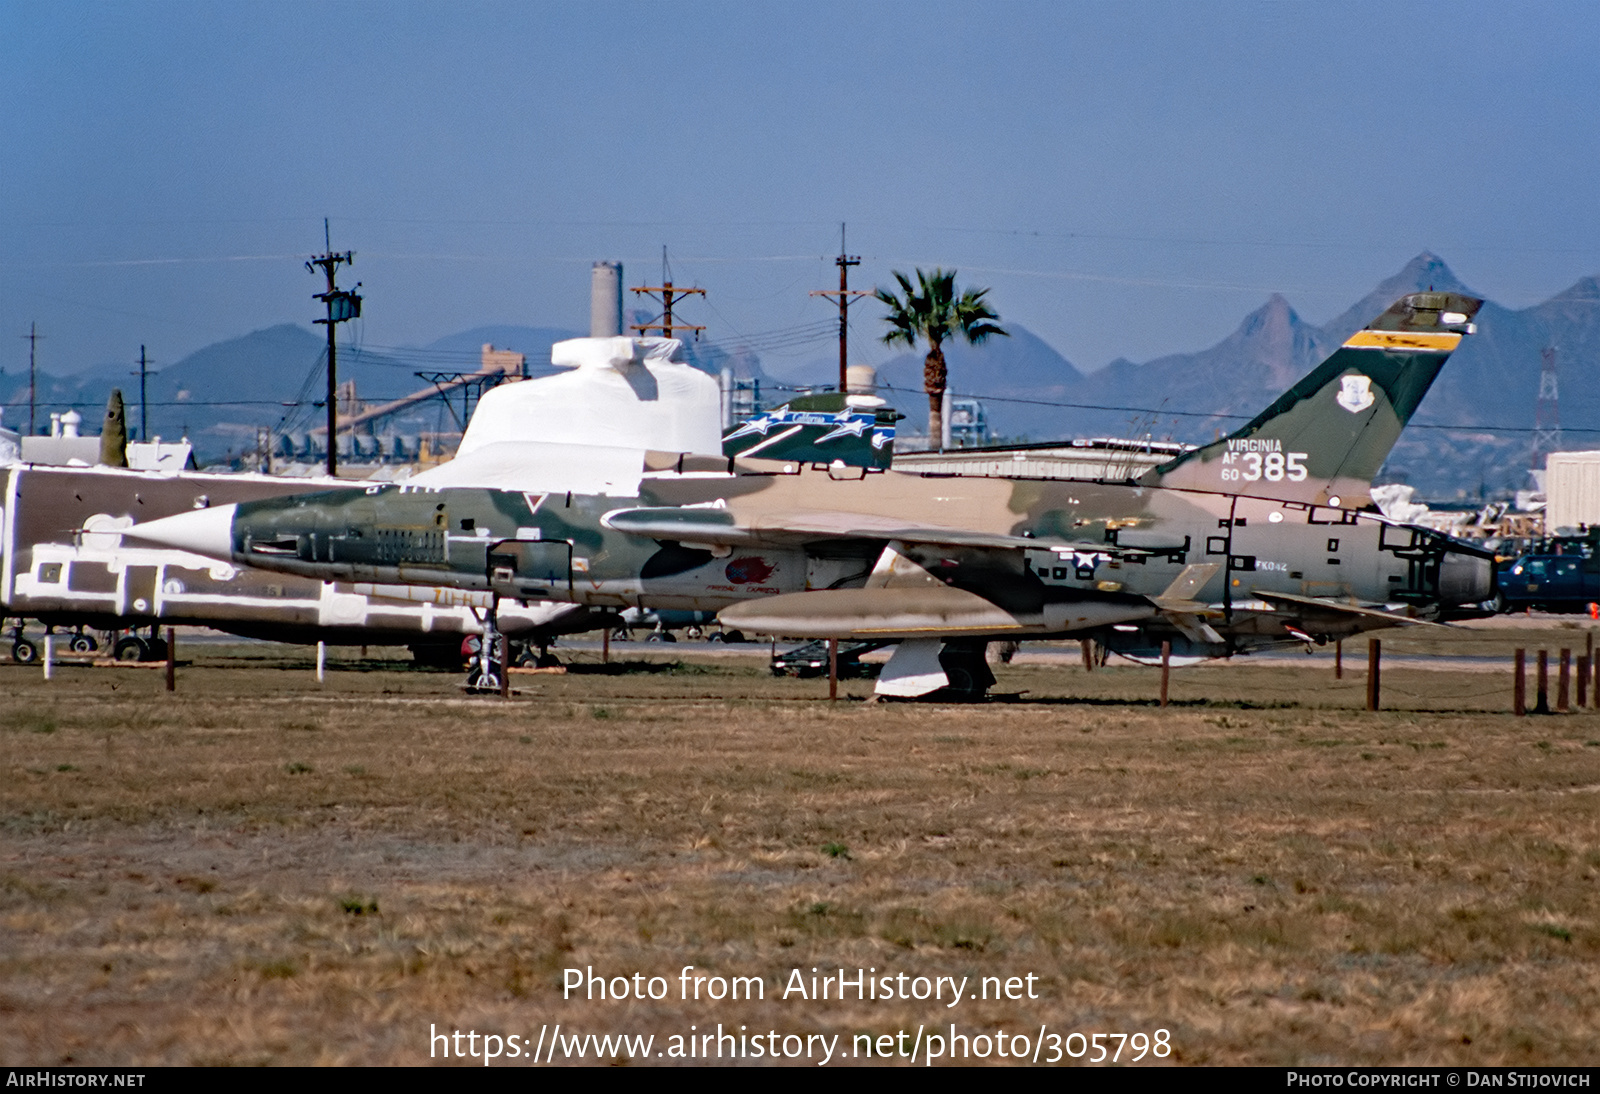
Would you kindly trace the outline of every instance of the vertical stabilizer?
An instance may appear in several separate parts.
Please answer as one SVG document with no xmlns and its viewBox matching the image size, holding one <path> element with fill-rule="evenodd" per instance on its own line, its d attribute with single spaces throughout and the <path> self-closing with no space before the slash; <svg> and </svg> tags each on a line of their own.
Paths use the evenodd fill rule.
<svg viewBox="0 0 1600 1094">
<path fill-rule="evenodd" d="M 895 423 L 903 417 L 874 395 L 829 393 L 796 396 L 778 408 L 758 413 L 723 436 L 724 455 L 819 463 L 841 463 L 846 466 L 887 470 L 892 463 Z"/>
<path fill-rule="evenodd" d="M 1483 301 L 1459 294 L 1427 292 L 1404 296 L 1365 328 L 1352 334 L 1339 349 L 1241 430 L 1148 472 L 1140 481 L 1143 485 L 1235 494 L 1348 508 L 1369 507 L 1371 483 L 1435 378 L 1463 336 L 1474 332 L 1472 321 Z"/>
</svg>

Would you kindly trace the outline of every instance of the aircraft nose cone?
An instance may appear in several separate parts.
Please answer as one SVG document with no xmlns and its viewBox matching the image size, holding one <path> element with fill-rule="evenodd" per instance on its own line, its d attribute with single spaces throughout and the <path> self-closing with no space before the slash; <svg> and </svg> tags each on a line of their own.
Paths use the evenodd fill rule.
<svg viewBox="0 0 1600 1094">
<path fill-rule="evenodd" d="M 122 532 L 124 538 L 148 544 L 181 550 L 211 558 L 230 561 L 232 557 L 232 526 L 237 505 L 229 504 L 189 512 L 138 524 Z"/>
</svg>

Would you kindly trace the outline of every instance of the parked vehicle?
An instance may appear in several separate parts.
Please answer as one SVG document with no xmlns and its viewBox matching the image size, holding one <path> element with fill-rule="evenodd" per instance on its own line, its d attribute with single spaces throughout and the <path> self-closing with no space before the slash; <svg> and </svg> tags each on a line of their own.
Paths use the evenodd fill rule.
<svg viewBox="0 0 1600 1094">
<path fill-rule="evenodd" d="M 829 660 L 827 640 L 818 640 L 774 655 L 771 661 L 771 671 L 774 676 L 795 675 L 803 678 L 827 675 Z M 891 645 L 890 641 L 841 641 L 838 650 L 838 674 L 840 678 L 869 678 L 877 676 L 882 666 L 878 664 L 863 663 L 860 659 L 862 655 Z"/>
<path fill-rule="evenodd" d="M 1590 612 L 1593 604 L 1600 603 L 1600 554 L 1573 552 L 1557 554 L 1533 554 L 1521 556 L 1497 575 L 1496 609 L 1502 612 L 1530 609 L 1562 613 Z"/>
</svg>

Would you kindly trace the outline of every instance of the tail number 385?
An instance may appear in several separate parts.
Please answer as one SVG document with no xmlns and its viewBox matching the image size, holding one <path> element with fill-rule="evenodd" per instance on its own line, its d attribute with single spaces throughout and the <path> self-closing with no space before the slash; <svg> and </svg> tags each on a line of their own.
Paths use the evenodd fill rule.
<svg viewBox="0 0 1600 1094">
<path fill-rule="evenodd" d="M 1222 481 L 1235 481 L 1254 482 L 1263 479 L 1274 482 L 1286 480 L 1299 482 L 1306 479 L 1307 471 L 1304 465 L 1308 453 L 1300 452 L 1265 452 L 1229 453 L 1224 458 L 1220 474 Z"/>
</svg>

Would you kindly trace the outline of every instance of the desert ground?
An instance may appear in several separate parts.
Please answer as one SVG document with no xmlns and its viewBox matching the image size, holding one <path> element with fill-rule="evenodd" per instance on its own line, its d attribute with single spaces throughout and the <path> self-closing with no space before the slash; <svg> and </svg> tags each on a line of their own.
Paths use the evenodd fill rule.
<svg viewBox="0 0 1600 1094">
<path fill-rule="evenodd" d="M 1600 1000 L 1600 710 L 1511 717 L 1511 648 L 1586 648 L 1588 636 L 1569 622 L 1537 628 L 1384 633 L 1383 711 L 1365 712 L 1365 642 L 1347 644 L 1342 681 L 1328 651 L 1175 670 L 1168 708 L 1156 705 L 1159 671 L 1115 662 L 1088 673 L 1066 647 L 998 666 L 997 700 L 977 706 L 866 702 L 871 682 L 848 680 L 830 704 L 825 680 L 772 679 L 761 646 L 715 653 L 638 645 L 570 652 L 569 673 L 516 675 L 513 698 L 465 696 L 455 674 L 411 670 L 402 650 L 336 651 L 321 685 L 309 649 L 181 640 L 175 693 L 149 668 L 0 666 L 0 1063 L 44 1065 L 485 1063 L 478 1049 L 500 1041 L 493 1065 L 677 1062 L 722 1027 L 722 1062 L 822 1064 L 821 1046 L 836 1036 L 828 1066 L 880 1063 L 945 1062 L 1090 1064 L 1097 1050 L 1143 1064 L 1570 1064 L 1595 1062 Z M 611 985 L 605 1000 L 563 986 L 592 975 Z M 649 1050 L 570 1037 L 654 1036 Z M 857 999 L 858 969 L 867 973 L 880 998 Z"/>
</svg>

